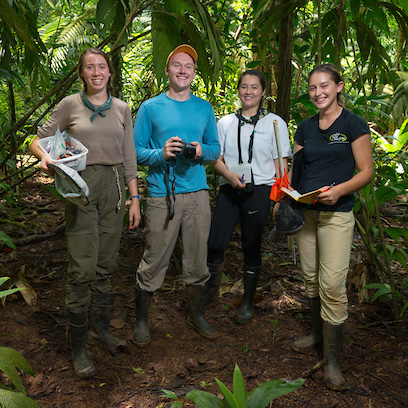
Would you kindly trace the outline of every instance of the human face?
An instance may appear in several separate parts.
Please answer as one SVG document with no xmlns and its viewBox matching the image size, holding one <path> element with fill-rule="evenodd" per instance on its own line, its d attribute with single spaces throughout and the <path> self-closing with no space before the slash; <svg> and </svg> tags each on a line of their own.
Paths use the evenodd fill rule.
<svg viewBox="0 0 408 408">
<path fill-rule="evenodd" d="M 242 104 L 242 112 L 248 112 L 252 117 L 254 113 L 255 114 L 259 107 L 262 96 L 264 96 L 265 92 L 262 88 L 260 80 L 257 76 L 253 75 L 244 75 L 241 80 L 238 90 L 239 94 L 239 98 Z"/>
<path fill-rule="evenodd" d="M 174 55 L 170 58 L 169 63 L 165 70 L 166 75 L 169 77 L 170 84 L 170 88 L 175 91 L 180 92 L 185 90 L 189 90 L 192 82 L 195 76 L 195 65 L 193 60 L 191 56 L 186 53 L 181 52 Z"/>
<path fill-rule="evenodd" d="M 327 110 L 332 107 L 338 107 L 337 94 L 340 93 L 344 86 L 344 82 L 340 81 L 337 85 L 333 80 L 329 74 L 324 72 L 316 72 L 310 77 L 309 82 L 309 95 L 311 100 L 316 107 L 321 111 Z"/>
<path fill-rule="evenodd" d="M 108 64 L 104 57 L 98 54 L 85 54 L 81 75 L 86 85 L 86 91 L 87 95 L 91 95 L 96 94 L 102 92 L 107 92 L 107 84 L 111 75 Z"/>
</svg>

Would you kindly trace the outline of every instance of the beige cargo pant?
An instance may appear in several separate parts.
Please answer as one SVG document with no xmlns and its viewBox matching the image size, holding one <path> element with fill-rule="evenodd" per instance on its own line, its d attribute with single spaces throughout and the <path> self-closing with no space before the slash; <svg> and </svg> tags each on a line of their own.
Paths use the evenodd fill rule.
<svg viewBox="0 0 408 408">
<path fill-rule="evenodd" d="M 347 311 L 348 303 L 346 288 L 346 279 L 349 268 L 351 248 L 355 221 L 353 212 L 342 212 L 320 211 L 304 209 L 306 224 L 296 235 L 296 241 L 299 251 L 301 266 L 305 282 L 306 293 L 308 298 L 321 297 L 321 316 L 324 321 L 337 325 L 344 323 L 348 315 Z"/>
</svg>

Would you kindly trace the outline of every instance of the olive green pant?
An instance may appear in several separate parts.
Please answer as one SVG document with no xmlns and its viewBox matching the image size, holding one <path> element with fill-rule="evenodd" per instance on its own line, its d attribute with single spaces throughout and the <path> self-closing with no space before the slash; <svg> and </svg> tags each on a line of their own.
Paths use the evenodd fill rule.
<svg viewBox="0 0 408 408">
<path fill-rule="evenodd" d="M 111 166 L 97 165 L 91 165 L 81 172 L 81 176 L 89 186 L 89 204 L 85 206 L 79 206 L 67 201 L 65 207 L 66 229 L 66 238 L 69 258 L 68 263 L 68 273 L 65 302 L 67 309 L 74 313 L 80 313 L 88 308 L 91 292 L 104 293 L 111 291 L 110 278 L 116 263 L 117 254 L 119 249 L 125 208 L 125 189 L 123 169 L 122 165 Z"/>
<path fill-rule="evenodd" d="M 306 293 L 308 298 L 321 297 L 321 316 L 324 321 L 337 325 L 344 323 L 348 315 L 347 311 L 348 303 L 346 288 L 346 280 L 349 267 L 351 248 L 355 223 L 353 212 L 341 212 L 304 210 L 306 224 L 296 235 L 296 241 L 298 246 L 301 266 L 305 282 Z"/>
</svg>

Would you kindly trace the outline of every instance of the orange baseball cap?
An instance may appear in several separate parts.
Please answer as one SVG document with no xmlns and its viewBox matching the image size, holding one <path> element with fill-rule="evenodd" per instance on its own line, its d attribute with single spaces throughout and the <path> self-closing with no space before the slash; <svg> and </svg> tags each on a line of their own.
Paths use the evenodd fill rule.
<svg viewBox="0 0 408 408">
<path fill-rule="evenodd" d="M 191 46 L 187 44 L 182 44 L 174 49 L 167 57 L 166 66 L 168 66 L 169 61 L 171 57 L 178 53 L 182 52 L 186 53 L 191 56 L 194 61 L 195 65 L 197 63 L 198 55 L 195 49 Z"/>
</svg>

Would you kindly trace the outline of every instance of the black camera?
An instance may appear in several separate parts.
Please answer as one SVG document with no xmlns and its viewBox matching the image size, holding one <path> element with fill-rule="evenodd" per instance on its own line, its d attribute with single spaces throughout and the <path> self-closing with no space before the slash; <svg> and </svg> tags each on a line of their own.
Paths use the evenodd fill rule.
<svg viewBox="0 0 408 408">
<path fill-rule="evenodd" d="M 189 143 L 183 140 L 180 141 L 181 144 L 182 142 L 182 147 L 180 152 L 174 152 L 176 155 L 181 154 L 187 159 L 193 159 L 196 155 L 196 147 Z"/>
</svg>

